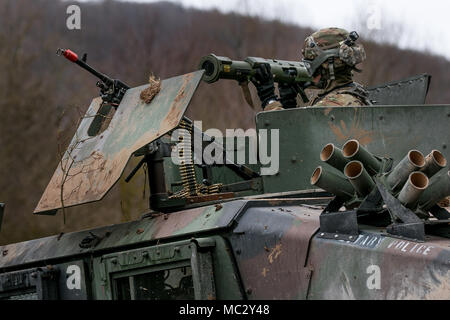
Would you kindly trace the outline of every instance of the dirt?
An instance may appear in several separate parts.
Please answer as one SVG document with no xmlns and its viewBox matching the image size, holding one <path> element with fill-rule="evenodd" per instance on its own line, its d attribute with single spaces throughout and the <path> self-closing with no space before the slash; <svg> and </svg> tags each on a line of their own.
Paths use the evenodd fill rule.
<svg viewBox="0 0 450 320">
<path fill-rule="evenodd" d="M 161 88 L 161 83 L 160 79 L 158 79 L 153 75 L 152 74 L 149 78 L 149 87 L 145 89 L 141 92 L 140 97 L 146 104 L 149 104 L 158 93 L 160 92 Z"/>
<path fill-rule="evenodd" d="M 445 208 L 446 207 L 450 207 L 450 196 L 442 200 L 438 203 L 438 205 Z"/>
</svg>

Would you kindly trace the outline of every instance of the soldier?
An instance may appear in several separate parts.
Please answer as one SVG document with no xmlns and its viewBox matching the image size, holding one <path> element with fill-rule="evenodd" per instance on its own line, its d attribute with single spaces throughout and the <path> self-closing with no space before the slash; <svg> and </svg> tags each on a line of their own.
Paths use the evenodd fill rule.
<svg viewBox="0 0 450 320">
<path fill-rule="evenodd" d="M 362 72 L 355 67 L 366 58 L 363 46 L 354 42 L 359 38 L 356 32 L 350 33 L 343 29 L 337 28 L 328 28 L 317 31 L 305 39 L 304 46 L 302 50 L 303 60 L 312 69 L 313 81 L 309 88 L 321 90 L 317 96 L 309 105 L 314 106 L 359 106 L 371 104 L 366 91 L 361 85 L 353 81 L 353 71 Z M 279 110 L 285 108 L 297 108 L 297 91 L 289 85 L 285 84 L 279 85 L 280 98 L 276 97 L 273 78 L 269 65 L 261 65 L 252 80 L 256 88 L 264 110 Z"/>
</svg>

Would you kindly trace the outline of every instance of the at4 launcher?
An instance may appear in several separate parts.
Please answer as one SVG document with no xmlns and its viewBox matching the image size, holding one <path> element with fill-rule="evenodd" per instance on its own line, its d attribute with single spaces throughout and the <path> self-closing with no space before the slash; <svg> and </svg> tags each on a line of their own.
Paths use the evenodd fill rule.
<svg viewBox="0 0 450 320">
<path fill-rule="evenodd" d="M 112 79 L 91 67 L 86 62 L 87 55 L 85 53 L 81 60 L 76 53 L 68 49 L 58 49 L 57 54 L 63 56 L 70 61 L 78 65 L 100 79 L 96 84 L 100 89 L 100 95 L 103 101 L 118 107 L 125 93 L 130 87 L 126 84 L 120 80 L 116 79 Z"/>
<path fill-rule="evenodd" d="M 226 79 L 237 80 L 244 91 L 244 96 L 248 103 L 252 106 L 251 96 L 248 90 L 247 84 L 256 73 L 256 68 L 263 64 L 269 64 L 273 76 L 274 82 L 281 84 L 286 84 L 292 87 L 301 97 L 304 102 L 309 102 L 304 90 L 311 84 L 313 71 L 307 61 L 289 61 L 274 59 L 268 59 L 257 57 L 247 57 L 244 61 L 232 60 L 228 57 L 218 56 L 214 54 L 210 54 L 201 58 L 198 68 L 206 70 L 202 79 L 208 83 L 213 83 L 221 79 Z"/>
</svg>

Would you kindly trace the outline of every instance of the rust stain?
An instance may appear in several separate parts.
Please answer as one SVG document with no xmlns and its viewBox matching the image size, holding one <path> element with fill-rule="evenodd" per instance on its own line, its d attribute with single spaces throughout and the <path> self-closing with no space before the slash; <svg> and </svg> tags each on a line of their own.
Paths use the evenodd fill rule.
<svg viewBox="0 0 450 320">
<path fill-rule="evenodd" d="M 332 111 L 332 107 L 329 107 L 324 110 L 324 115 L 327 116 L 328 116 L 328 114 Z"/>
<path fill-rule="evenodd" d="M 167 127 L 172 127 L 177 125 L 180 120 L 180 116 L 182 111 L 180 107 L 185 101 L 186 91 L 187 86 L 190 82 L 194 74 L 188 74 L 183 76 L 183 83 L 176 96 L 173 102 L 165 119 L 161 124 L 166 126 L 160 126 L 159 132 L 163 132 L 168 131 Z"/>
<path fill-rule="evenodd" d="M 355 139 L 359 141 L 363 145 L 368 145 L 373 139 L 374 132 L 366 130 L 361 127 L 361 117 L 362 113 L 355 108 L 354 111 L 354 115 L 351 124 L 349 128 L 346 123 L 342 120 L 340 121 L 339 126 L 330 121 L 328 123 L 331 130 L 336 137 L 339 142 L 343 143 L 350 139 Z"/>
<path fill-rule="evenodd" d="M 153 239 L 166 237 L 175 234 L 177 231 L 182 229 L 190 224 L 204 212 L 205 208 L 194 208 L 196 209 L 185 210 L 180 212 L 172 213 L 168 215 L 160 216 L 155 218 L 155 231 L 151 238 L 155 238 Z"/>
<path fill-rule="evenodd" d="M 282 246 L 281 244 L 277 244 L 272 250 L 268 257 L 269 263 L 272 264 L 278 257 L 281 253 L 282 252 L 281 248 Z"/>
</svg>

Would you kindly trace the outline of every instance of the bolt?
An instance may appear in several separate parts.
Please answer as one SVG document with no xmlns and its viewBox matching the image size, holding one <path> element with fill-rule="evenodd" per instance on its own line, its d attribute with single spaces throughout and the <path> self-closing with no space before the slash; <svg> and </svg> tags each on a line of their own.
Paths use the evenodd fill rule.
<svg viewBox="0 0 450 320">
<path fill-rule="evenodd" d="M 269 126 L 270 125 L 270 121 L 269 120 L 265 120 L 264 123 L 265 126 Z"/>
<path fill-rule="evenodd" d="M 113 264 L 117 264 L 118 262 L 116 258 L 115 258 L 111 260 L 112 265 Z"/>
<path fill-rule="evenodd" d="M 175 247 L 174 250 L 174 252 L 178 253 L 179 251 L 180 253 L 180 248 L 179 247 Z"/>
<path fill-rule="evenodd" d="M 251 288 L 247 288 L 246 293 L 250 295 L 252 294 L 252 289 Z"/>
<path fill-rule="evenodd" d="M 241 254 L 241 250 L 239 249 L 237 249 L 236 252 L 237 255 L 240 255 Z"/>
<path fill-rule="evenodd" d="M 336 234 L 335 233 L 334 237 L 337 238 L 340 236 Z"/>
<path fill-rule="evenodd" d="M 354 237 L 350 236 L 349 239 L 352 239 Z"/>
<path fill-rule="evenodd" d="M 381 114 L 381 116 L 379 116 L 379 120 L 384 120 L 384 118 Z"/>
<path fill-rule="evenodd" d="M 146 251 L 142 253 L 142 256 L 145 258 L 147 258 L 149 255 L 150 254 Z"/>
<path fill-rule="evenodd" d="M 334 121 L 335 120 L 335 116 L 333 115 L 331 115 L 330 118 L 331 121 Z"/>
<path fill-rule="evenodd" d="M 319 234 L 322 236 L 324 236 L 324 233 Z"/>
<path fill-rule="evenodd" d="M 447 148 L 447 145 L 445 144 L 444 143 L 442 148 L 445 149 Z"/>
<path fill-rule="evenodd" d="M 294 155 L 291 159 L 291 162 L 294 163 L 298 160 L 296 158 Z"/>
</svg>

